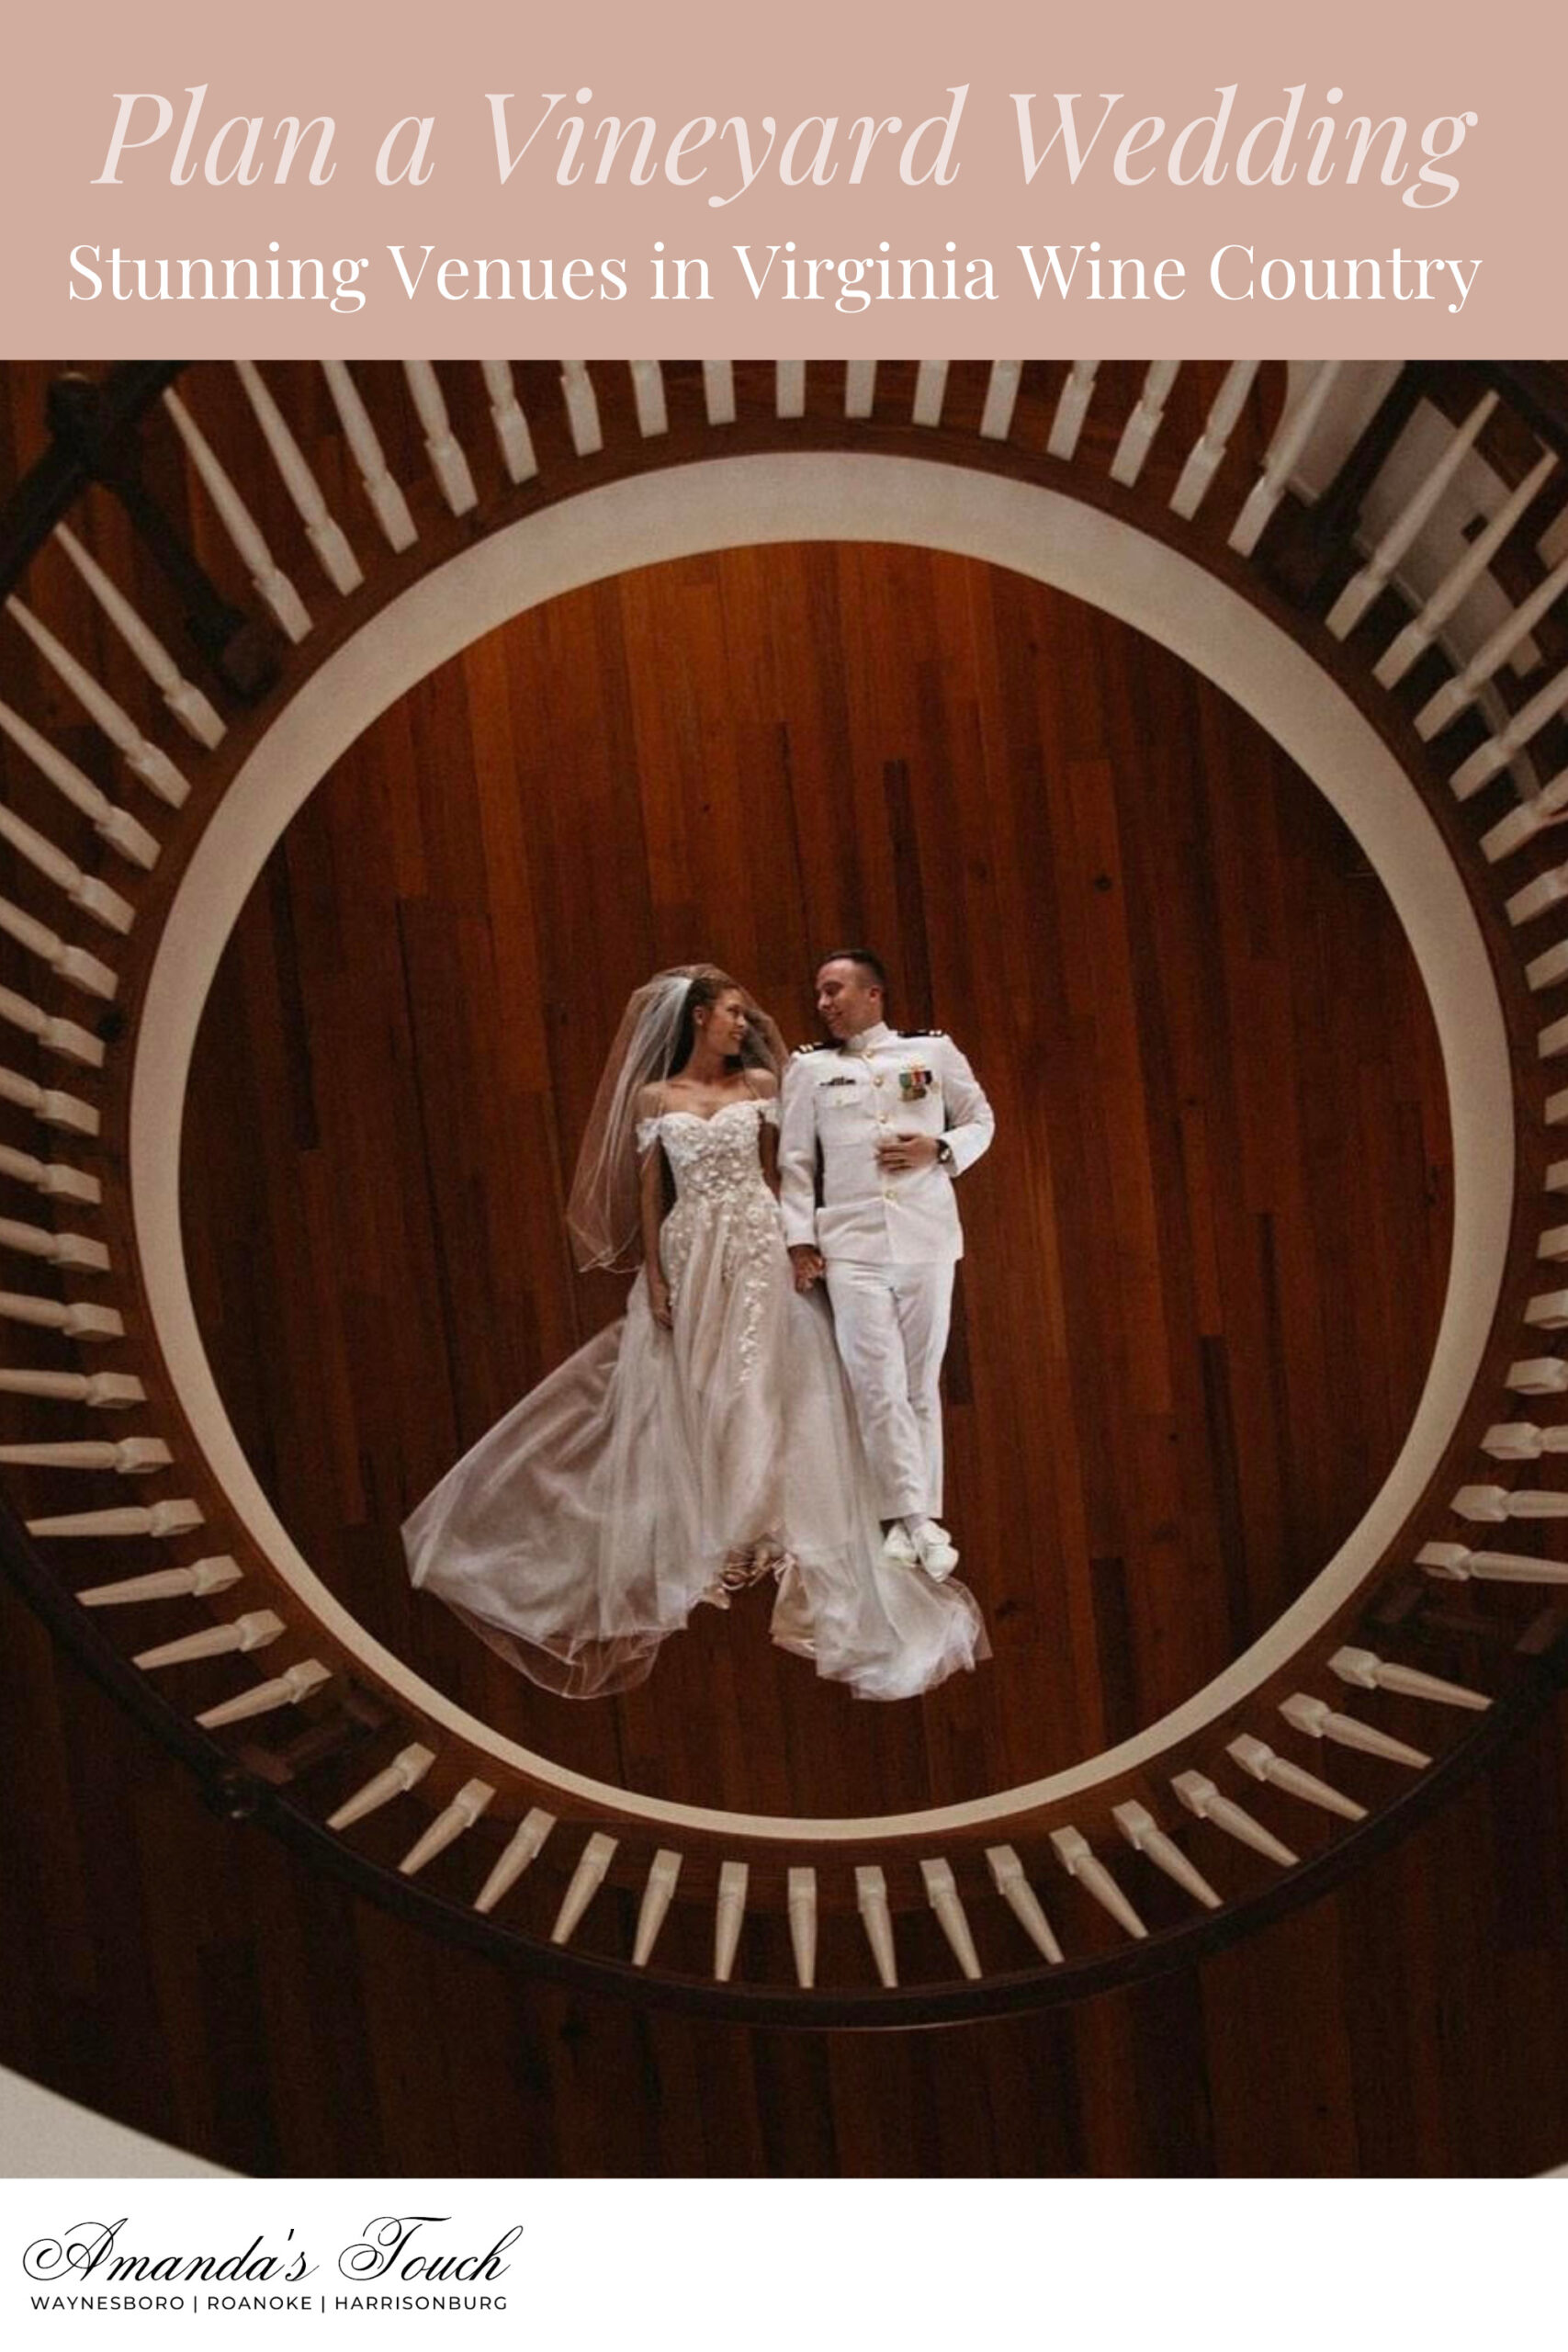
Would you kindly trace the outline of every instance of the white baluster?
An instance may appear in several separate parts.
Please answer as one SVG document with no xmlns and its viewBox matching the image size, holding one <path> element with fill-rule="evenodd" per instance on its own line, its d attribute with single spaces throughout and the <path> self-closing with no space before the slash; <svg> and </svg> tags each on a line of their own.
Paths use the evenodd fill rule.
<svg viewBox="0 0 1568 2352">
<path fill-rule="evenodd" d="M 326 1826 L 334 1832 L 348 1828 L 418 1784 L 435 1760 L 434 1749 L 414 1742 L 401 1749 L 388 1766 L 378 1772 L 328 1817 Z"/>
<path fill-rule="evenodd" d="M 510 480 L 515 484 L 534 478 L 537 473 L 537 462 L 527 421 L 517 398 L 511 363 L 504 360 L 481 361 L 482 377 L 491 401 L 491 413 L 498 443 Z"/>
<path fill-rule="evenodd" d="M 235 361 L 240 379 L 289 496 L 303 525 L 306 537 L 328 581 L 345 596 L 363 583 L 364 572 L 342 527 L 332 514 L 315 476 L 254 362 Z"/>
<path fill-rule="evenodd" d="M 736 421 L 737 408 L 733 362 L 726 360 L 705 360 L 702 363 L 705 412 L 708 424 L 716 426 L 732 424 Z"/>
<path fill-rule="evenodd" d="M 1251 1736 L 1240 1736 L 1228 1744 L 1227 1753 L 1249 1776 L 1340 1817 L 1357 1821 L 1365 1818 L 1367 1809 L 1321 1779 L 1277 1754 L 1266 1743 Z"/>
<path fill-rule="evenodd" d="M 1146 1807 L 1131 1800 L 1112 1808 L 1112 1816 L 1128 1844 L 1206 1908 L 1218 1909 L 1222 1898 L 1175 1842 L 1158 1826 Z"/>
<path fill-rule="evenodd" d="M 844 414 L 849 421 L 864 421 L 874 414 L 877 363 L 874 360 L 850 360 L 846 366 Z"/>
<path fill-rule="evenodd" d="M 656 437 L 668 432 L 668 411 L 660 364 L 654 360 L 634 360 L 629 363 L 638 429 L 642 437 Z"/>
<path fill-rule="evenodd" d="M 164 402 L 229 538 L 248 571 L 254 589 L 290 640 L 299 643 L 310 632 L 310 617 L 294 585 L 277 565 L 266 539 L 212 448 L 173 388 L 163 392 Z"/>
<path fill-rule="evenodd" d="M 74 1302 L 67 1304 L 23 1294 L 0 1292 L 0 1317 L 32 1326 L 58 1329 L 73 1338 L 109 1340 L 124 1337 L 124 1324 L 117 1309 Z"/>
<path fill-rule="evenodd" d="M 1124 427 L 1111 469 L 1111 478 L 1118 482 L 1130 485 L 1136 482 L 1163 420 L 1168 396 L 1181 363 L 1173 359 L 1152 362 L 1146 372 L 1138 401 Z"/>
<path fill-rule="evenodd" d="M 109 1267 L 109 1256 L 106 1245 L 87 1236 L 37 1227 L 0 1216 L 0 1248 L 77 1272 L 107 1272 Z"/>
<path fill-rule="evenodd" d="M 1051 1832 L 1051 1843 L 1062 1866 L 1130 1936 L 1141 1939 L 1146 1936 L 1146 1928 L 1108 1870 L 1096 1859 L 1085 1837 L 1074 1826 Z"/>
<path fill-rule="evenodd" d="M 269 1645 L 284 1633 L 283 1620 L 270 1610 L 247 1612 L 235 1620 L 185 1635 L 137 1654 L 132 1661 L 139 1668 L 150 1671 L 169 1666 L 232 1654 L 248 1654 Z"/>
<path fill-rule="evenodd" d="M 813 1867 L 791 1867 L 787 1873 L 787 1913 L 792 1951 L 797 1981 L 802 1989 L 813 1989 L 815 1979 L 818 1931 L 818 1899 L 817 1874 Z"/>
<path fill-rule="evenodd" d="M 1545 1118 L 1548 1125 L 1555 1125 L 1568 1122 L 1568 1090 L 1557 1091 L 1548 1097 L 1545 1111 Z"/>
<path fill-rule="evenodd" d="M 14 596 L 6 600 L 6 609 L 84 710 L 121 753 L 131 772 L 169 806 L 180 807 L 188 796 L 189 784 L 163 752 L 143 736 L 126 712 L 25 605 Z"/>
<path fill-rule="evenodd" d="M 1568 1451 L 1568 1424 L 1546 1430 L 1532 1422 L 1495 1423 L 1488 1429 L 1482 1441 L 1483 1450 L 1495 1459 L 1508 1461 L 1538 1460 L 1544 1454 Z"/>
<path fill-rule="evenodd" d="M 44 1047 L 78 1065 L 95 1069 L 102 1068 L 104 1057 L 103 1042 L 73 1022 L 45 1014 L 42 1008 L 7 989 L 0 988 L 0 1019 L 23 1031 Z"/>
<path fill-rule="evenodd" d="M 299 1703 L 313 1690 L 331 1679 L 331 1669 L 320 1660 L 308 1659 L 288 1669 L 282 1675 L 253 1686 L 250 1690 L 198 1713 L 195 1721 L 207 1729 L 220 1728 Z"/>
<path fill-rule="evenodd" d="M 1550 1163 L 1545 1182 L 1546 1188 L 1549 1192 L 1559 1193 L 1568 1192 L 1568 1159 Z M 1568 1385 L 1568 1376 L 1564 1383 Z"/>
<path fill-rule="evenodd" d="M 1330 1657 L 1327 1667 L 1338 1679 L 1354 1688 L 1386 1690 L 1406 1696 L 1477 1712 L 1488 1710 L 1492 1702 L 1488 1697 L 1472 1690 L 1382 1658 L 1360 1647 L 1344 1647 Z"/>
<path fill-rule="evenodd" d="M 199 1598 L 229 1588 L 241 1580 L 242 1569 L 231 1555 L 218 1555 L 183 1566 L 165 1568 L 78 1590 L 75 1597 L 79 1604 L 88 1607 L 131 1605 L 180 1598 Z"/>
<path fill-rule="evenodd" d="M 1023 363 L 1018 360 L 992 362 L 979 428 L 980 436 L 1003 442 L 1009 437 L 1021 386 Z"/>
<path fill-rule="evenodd" d="M 91 823 L 95 831 L 130 863 L 148 871 L 156 862 L 160 848 L 153 835 L 116 805 L 78 768 L 7 705 L 0 701 L 0 729 L 46 780 Z"/>
<path fill-rule="evenodd" d="M 527 1813 L 491 1871 L 475 1902 L 474 1908 L 482 1914 L 489 1914 L 536 1858 L 556 1825 L 556 1816 L 536 1806 Z"/>
<path fill-rule="evenodd" d="M 1100 361 L 1073 361 L 1059 394 L 1047 443 L 1049 455 L 1066 460 L 1074 457 L 1095 388 Z"/>
<path fill-rule="evenodd" d="M 1544 871 L 1505 901 L 1505 910 L 1513 925 L 1519 926 L 1568 899 L 1568 865 L 1561 865 Z"/>
<path fill-rule="evenodd" d="M 128 1476 L 144 1476 L 169 1466 L 172 1459 L 168 1445 L 161 1440 L 141 1437 L 118 1442 L 85 1440 L 13 1443 L 0 1446 L 0 1464 L 90 1471 L 107 1471 Z"/>
<path fill-rule="evenodd" d="M 111 1001 L 118 989 L 118 978 L 104 963 L 81 949 L 68 944 L 53 930 L 7 899 L 0 899 L 0 929 L 64 981 L 102 1001 Z"/>
<path fill-rule="evenodd" d="M 1548 1261 L 1562 1262 L 1568 1260 L 1568 1226 L 1558 1226 L 1544 1231 L 1538 1244 L 1538 1258 Z M 1553 1442 L 1549 1435 L 1546 1442 L 1549 1446 Z M 1568 1434 L 1562 1442 L 1568 1445 Z"/>
<path fill-rule="evenodd" d="M 891 1989 L 897 1984 L 897 1961 L 891 1917 L 884 1871 L 875 1865 L 859 1865 L 854 1871 L 857 1906 L 882 1987 Z"/>
<path fill-rule="evenodd" d="M 398 1863 L 399 1874 L 412 1877 L 469 1830 L 487 1810 L 496 1794 L 493 1786 L 478 1777 L 465 1782 Z"/>
<path fill-rule="evenodd" d="M 1528 1325 L 1546 1329 L 1568 1329 L 1568 1290 L 1560 1289 L 1532 1296 L 1527 1306 L 1524 1319 Z M 1553 1114 L 1549 1105 L 1549 1119 L 1555 1116 L 1560 1120 L 1563 1113 Z M 1568 1098 L 1553 1097 L 1554 1102 Z"/>
<path fill-rule="evenodd" d="M 978 1979 L 982 1973 L 968 1921 L 951 1866 L 944 1859 L 921 1860 L 920 1869 L 929 1902 L 964 1977 L 972 1982 Z"/>
<path fill-rule="evenodd" d="M 98 1111 L 77 1097 L 56 1090 L 39 1088 L 36 1082 L 11 1069 L 0 1067 L 0 1098 L 30 1112 L 43 1125 L 89 1137 L 98 1135 L 100 1123 Z"/>
<path fill-rule="evenodd" d="M 914 424 L 934 430 L 941 423 L 949 370 L 948 361 L 926 360 L 918 364 L 911 414 Z"/>
<path fill-rule="evenodd" d="M 101 1199 L 101 1187 L 97 1179 L 64 1163 L 45 1162 L 8 1146 L 0 1146 L 0 1174 L 27 1184 L 46 1198 L 66 1198 L 80 1204 L 97 1204 Z"/>
<path fill-rule="evenodd" d="M 1556 1585 L 1568 1584 L 1568 1562 L 1483 1550 L 1478 1552 L 1458 1544 L 1434 1543 L 1423 1546 L 1416 1559 L 1428 1576 L 1442 1581 L 1464 1582 L 1472 1579 L 1487 1582 Z"/>
<path fill-rule="evenodd" d="M 585 362 L 579 360 L 564 362 L 560 381 L 572 445 L 578 456 L 592 455 L 603 449 L 603 432 L 595 390 Z"/>
<path fill-rule="evenodd" d="M 1471 412 L 1462 425 L 1450 436 L 1443 453 L 1377 543 L 1367 563 L 1350 578 L 1328 614 L 1326 626 L 1337 639 L 1345 639 L 1384 589 L 1396 566 L 1431 516 L 1481 430 L 1497 405 L 1498 394 L 1488 390 Z"/>
<path fill-rule="evenodd" d="M 1432 1761 L 1427 1754 L 1380 1732 L 1362 1722 L 1334 1710 L 1324 1702 L 1303 1692 L 1296 1692 L 1280 1703 L 1279 1713 L 1296 1729 L 1307 1736 L 1415 1769 L 1423 1769 Z"/>
<path fill-rule="evenodd" d="M 87 876 L 76 864 L 33 827 L 0 806 L 0 838 L 62 892 L 74 904 L 107 927 L 123 934 L 130 928 L 134 910 L 125 899 L 94 877 Z"/>
<path fill-rule="evenodd" d="M 1568 769 L 1564 769 L 1530 798 L 1512 808 L 1482 836 L 1480 847 L 1489 863 L 1496 863 L 1526 845 L 1552 820 L 1568 810 Z"/>
<path fill-rule="evenodd" d="M 424 446 L 441 492 L 452 514 L 470 512 L 478 504 L 478 495 L 466 455 L 453 432 L 446 401 L 434 365 L 427 361 L 404 360 L 403 370 L 424 435 Z"/>
<path fill-rule="evenodd" d="M 717 1983 L 728 1983 L 733 1969 L 747 1898 L 750 1867 L 742 1861 L 726 1860 L 720 1866 L 715 1920 L 714 1974 Z"/>
<path fill-rule="evenodd" d="M 682 1864 L 682 1856 L 672 1849 L 660 1848 L 654 1853 L 638 1913 L 634 1944 L 633 1965 L 644 1967 L 651 1956 L 660 1931 L 670 1908 Z"/>
<path fill-rule="evenodd" d="M 1179 1802 L 1198 1818 L 1208 1822 L 1233 1839 L 1284 1867 L 1294 1866 L 1299 1856 L 1242 1807 L 1222 1794 L 1210 1778 L 1194 1770 L 1173 1777 L 1171 1786 Z"/>
<path fill-rule="evenodd" d="M 1507 1489 L 1496 1485 L 1474 1484 L 1460 1488 L 1453 1498 L 1451 1507 L 1458 1516 L 1473 1522 L 1500 1523 L 1512 1519 L 1540 1520 L 1568 1517 L 1568 1494 L 1553 1490 Z"/>
<path fill-rule="evenodd" d="M 1532 959 L 1526 965 L 1526 978 L 1530 988 L 1535 991 L 1555 986 L 1568 976 L 1568 941 L 1563 941 Z"/>
<path fill-rule="evenodd" d="M 1481 746 L 1463 762 L 1451 779 L 1451 787 L 1459 800 L 1467 799 L 1502 771 L 1551 718 L 1568 706 L 1568 664 L 1512 715 L 1497 734 Z"/>
<path fill-rule="evenodd" d="M 986 1858 L 995 1887 L 1037 1950 L 1052 1963 L 1061 1963 L 1064 1954 L 1049 1921 L 1030 1883 L 1020 1857 L 1010 1844 L 986 1849 Z"/>
<path fill-rule="evenodd" d="M 1190 520 L 1201 505 L 1227 451 L 1229 440 L 1245 406 L 1260 363 L 1256 360 L 1232 362 L 1210 409 L 1202 434 L 1189 455 L 1170 501 L 1172 512 Z"/>
<path fill-rule="evenodd" d="M 775 411 L 780 419 L 803 418 L 806 410 L 807 372 L 805 360 L 782 360 L 775 363 Z"/>
<path fill-rule="evenodd" d="M 550 1942 L 564 1946 L 579 1925 L 597 1890 L 603 1883 L 619 1840 L 604 1832 L 594 1832 L 588 1838 L 567 1889 L 550 1933 Z"/>
<path fill-rule="evenodd" d="M 1534 500 L 1556 464 L 1555 456 L 1547 452 L 1517 487 L 1488 526 L 1477 536 L 1414 618 L 1402 630 L 1374 666 L 1373 676 L 1387 688 L 1397 684 L 1428 648 L 1450 617 L 1487 571 L 1495 553 Z"/>
<path fill-rule="evenodd" d="M 1551 1058 L 1568 1049 L 1568 1015 L 1550 1024 L 1538 1034 L 1538 1055 L 1542 1059 Z"/>
<path fill-rule="evenodd" d="M 1416 716 L 1416 729 L 1423 740 L 1430 740 L 1445 729 L 1475 697 L 1484 684 L 1568 588 L 1568 560 L 1566 556 L 1539 586 L 1489 636 L 1455 677 L 1439 688 Z"/>
<path fill-rule="evenodd" d="M 164 1540 L 186 1533 L 204 1523 L 200 1507 L 191 1498 L 177 1498 L 144 1508 L 120 1507 L 57 1516 L 27 1521 L 29 1533 L 43 1537 L 101 1540 L 144 1537 Z"/>
<path fill-rule="evenodd" d="M 144 1386 L 135 1375 L 120 1374 L 94 1374 L 47 1372 L 28 1368 L 0 1368 L 0 1393 L 26 1395 L 42 1399 L 85 1404 L 93 1409 L 124 1410 L 146 1401 Z"/>
<path fill-rule="evenodd" d="M 1230 534 L 1227 544 L 1238 553 L 1250 556 L 1285 493 L 1291 473 L 1313 433 L 1343 365 L 1338 361 L 1322 361 L 1307 390 L 1293 411 L 1282 417 L 1268 449 L 1261 471 Z"/>
<path fill-rule="evenodd" d="M 1506 1385 L 1516 1392 L 1529 1395 L 1561 1394 L 1568 1390 L 1568 1360 L 1553 1357 L 1520 1360 L 1509 1366 Z"/>
<path fill-rule="evenodd" d="M 55 527 L 54 537 L 89 589 L 101 610 L 159 692 L 165 706 L 191 739 L 212 750 L 225 735 L 224 722 L 205 694 L 183 675 L 161 642 L 67 526 L 62 522 Z"/>
<path fill-rule="evenodd" d="M 363 487 L 387 542 L 395 552 L 403 552 L 416 542 L 418 534 L 403 492 L 389 472 L 381 443 L 345 362 L 324 359 L 321 364 L 333 400 L 361 477 Z"/>
</svg>

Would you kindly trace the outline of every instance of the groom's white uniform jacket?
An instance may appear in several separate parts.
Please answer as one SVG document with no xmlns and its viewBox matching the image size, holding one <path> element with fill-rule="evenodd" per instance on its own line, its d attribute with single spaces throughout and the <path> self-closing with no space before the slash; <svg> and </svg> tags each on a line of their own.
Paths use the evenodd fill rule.
<svg viewBox="0 0 1568 2352">
<path fill-rule="evenodd" d="M 815 1244 L 825 1259 L 835 1326 L 884 1519 L 940 1517 L 943 1485 L 940 1373 L 948 1331 L 954 1264 L 964 1246 L 953 1180 L 988 1148 L 995 1125 L 990 1107 L 963 1053 L 941 1033 L 904 1035 L 880 1023 L 843 1043 L 802 1051 L 784 1074 L 779 1154 L 783 1224 L 788 1245 Z M 940 1139 L 944 1156 L 927 1168 L 886 1171 L 875 1159 L 878 1138 L 903 1131 Z"/>
<path fill-rule="evenodd" d="M 953 1261 L 962 1254 L 963 1239 L 953 1180 L 982 1154 L 992 1140 L 995 1117 L 963 1052 L 942 1034 L 900 1035 L 884 1022 L 843 1043 L 803 1050 L 793 1058 L 784 1077 L 779 1155 L 783 1222 L 787 1245 L 815 1244 L 825 1259 L 905 1264 Z M 909 1131 L 944 1140 L 951 1160 L 919 1169 L 885 1171 L 874 1158 L 879 1137 Z"/>
</svg>

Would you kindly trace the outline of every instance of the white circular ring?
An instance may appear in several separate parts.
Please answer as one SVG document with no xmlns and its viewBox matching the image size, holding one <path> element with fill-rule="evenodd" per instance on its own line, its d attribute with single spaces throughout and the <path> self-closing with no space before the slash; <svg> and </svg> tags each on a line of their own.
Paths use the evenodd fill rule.
<svg viewBox="0 0 1568 2352">
<path fill-rule="evenodd" d="M 450 1736 L 586 1804 L 636 1815 L 661 1827 L 830 1843 L 991 1826 L 1142 1766 L 1242 1700 L 1321 1627 L 1376 1564 L 1426 1487 L 1470 1397 L 1500 1293 L 1513 1203 L 1514 1111 L 1505 1019 L 1479 924 L 1438 828 L 1378 732 L 1292 637 L 1198 563 L 1125 522 L 1055 491 L 942 462 L 856 451 L 730 457 L 638 475 L 584 492 L 496 532 L 417 581 L 328 658 L 290 701 L 234 776 L 182 877 L 159 942 L 137 1031 L 130 1109 L 130 1190 L 148 1308 L 182 1407 L 231 1507 L 311 1617 L 388 1688 Z M 917 1813 L 844 1819 L 755 1815 L 657 1800 L 570 1771 L 509 1740 L 444 1696 L 367 1634 L 300 1556 L 259 1486 L 224 1410 L 195 1320 L 179 1226 L 179 1140 L 197 1027 L 224 946 L 267 856 L 310 793 L 363 730 L 423 676 L 520 612 L 621 571 L 729 547 L 804 540 L 882 541 L 932 548 L 1001 566 L 1086 600 L 1154 638 L 1232 695 L 1318 786 L 1357 837 L 1388 892 L 1422 973 L 1444 1057 L 1454 1156 L 1453 1245 L 1443 1315 L 1423 1392 L 1400 1453 L 1363 1517 L 1317 1577 L 1257 1642 L 1189 1700 L 1117 1747 L 1009 1792 Z"/>
</svg>

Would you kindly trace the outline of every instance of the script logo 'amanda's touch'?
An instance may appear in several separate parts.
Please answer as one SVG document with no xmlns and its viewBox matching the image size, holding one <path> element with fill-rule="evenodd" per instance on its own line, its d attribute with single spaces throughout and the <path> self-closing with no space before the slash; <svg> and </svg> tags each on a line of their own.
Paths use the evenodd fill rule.
<svg viewBox="0 0 1568 2352">
<path fill-rule="evenodd" d="M 88 2220 L 72 2224 L 59 2235 L 38 2238 L 24 2252 L 21 2267 L 31 2280 L 46 2282 L 96 2280 L 99 2284 L 245 2283 L 295 2285 L 314 2275 L 319 2267 L 294 2240 L 292 2228 L 275 2250 L 259 2233 L 243 2249 L 226 2253 L 134 2252 L 121 2246 L 129 2217 L 110 2221 Z M 502 2258 L 523 2234 L 522 2224 L 513 2224 L 485 2252 L 429 2252 L 412 2245 L 416 2233 L 444 2224 L 452 2217 L 427 2213 L 378 2216 L 367 2224 L 361 2238 L 337 2254 L 335 2266 L 341 2276 L 359 2283 L 395 2278 L 403 2281 L 467 2283 L 501 2278 L 512 2266 Z"/>
</svg>

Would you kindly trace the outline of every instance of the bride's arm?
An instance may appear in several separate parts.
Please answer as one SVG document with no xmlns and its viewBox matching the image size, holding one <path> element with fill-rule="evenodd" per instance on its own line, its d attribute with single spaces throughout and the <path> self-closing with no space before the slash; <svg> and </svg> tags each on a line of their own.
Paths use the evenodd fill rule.
<svg viewBox="0 0 1568 2352">
<path fill-rule="evenodd" d="M 656 1136 L 642 1158 L 639 1174 L 639 1213 L 641 1236 L 649 1303 L 654 1320 L 668 1329 L 673 1323 L 670 1291 L 662 1271 L 660 1255 L 660 1233 L 666 1212 L 662 1146 Z M 639 1102 L 639 1114 L 644 1116 L 657 1115 L 660 1089 L 652 1087 L 644 1090 L 644 1100 Z"/>
<path fill-rule="evenodd" d="M 778 1154 L 778 1128 L 774 1118 L 759 1121 L 759 1148 L 761 1169 L 764 1180 L 777 1200 L 780 1193 L 780 1176 Z M 778 1091 L 777 1082 L 770 1070 L 753 1069 L 746 1073 L 746 1083 L 759 1099 L 770 1101 L 776 1097 Z"/>
</svg>

